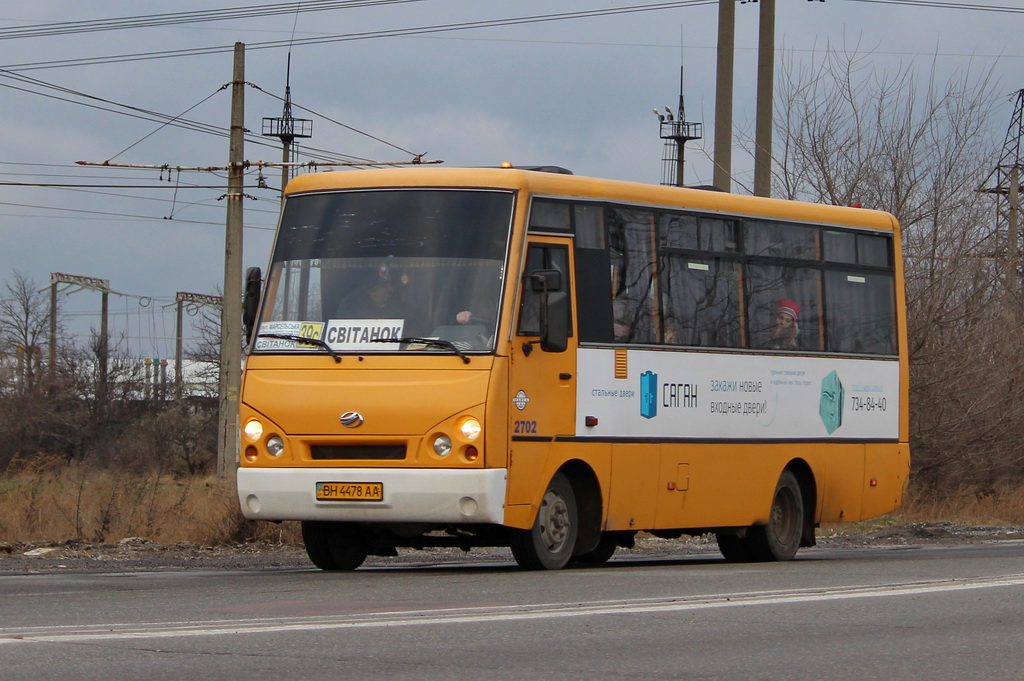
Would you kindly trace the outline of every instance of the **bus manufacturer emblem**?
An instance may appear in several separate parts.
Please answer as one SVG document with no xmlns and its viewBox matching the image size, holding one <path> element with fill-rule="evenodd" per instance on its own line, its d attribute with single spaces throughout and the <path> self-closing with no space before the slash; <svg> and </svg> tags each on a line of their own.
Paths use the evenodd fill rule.
<svg viewBox="0 0 1024 681">
<path fill-rule="evenodd" d="M 347 411 L 340 416 L 340 423 L 347 428 L 356 428 L 362 425 L 364 421 L 363 415 L 355 411 Z"/>
<path fill-rule="evenodd" d="M 525 408 L 530 401 L 526 394 L 523 390 L 519 390 L 513 398 L 513 402 L 517 409 L 521 411 Z"/>
</svg>

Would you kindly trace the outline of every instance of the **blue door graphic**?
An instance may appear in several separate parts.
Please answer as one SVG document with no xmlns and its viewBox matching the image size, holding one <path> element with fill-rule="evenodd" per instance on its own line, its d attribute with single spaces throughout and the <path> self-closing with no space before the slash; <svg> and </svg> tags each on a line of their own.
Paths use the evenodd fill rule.
<svg viewBox="0 0 1024 681">
<path fill-rule="evenodd" d="M 654 418 L 657 414 L 657 389 L 658 375 L 649 370 L 641 374 L 640 379 L 641 413 L 642 417 L 649 419 Z"/>
</svg>

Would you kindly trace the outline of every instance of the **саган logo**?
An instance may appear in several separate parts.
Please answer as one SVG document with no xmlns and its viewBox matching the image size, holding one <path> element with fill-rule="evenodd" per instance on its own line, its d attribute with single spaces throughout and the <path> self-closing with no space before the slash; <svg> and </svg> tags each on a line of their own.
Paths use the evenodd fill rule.
<svg viewBox="0 0 1024 681">
<path fill-rule="evenodd" d="M 654 418 L 657 414 L 657 397 L 658 375 L 649 370 L 640 375 L 640 412 L 642 417 L 649 419 Z"/>
</svg>

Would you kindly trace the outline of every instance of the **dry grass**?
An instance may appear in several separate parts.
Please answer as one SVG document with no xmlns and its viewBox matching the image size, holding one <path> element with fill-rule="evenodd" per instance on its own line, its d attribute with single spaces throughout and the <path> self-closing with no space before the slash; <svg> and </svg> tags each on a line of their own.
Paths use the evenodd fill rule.
<svg viewBox="0 0 1024 681">
<path fill-rule="evenodd" d="M 932 490 L 911 488 L 901 509 L 887 515 L 857 523 L 829 525 L 825 530 L 844 534 L 922 523 L 929 523 L 942 521 L 973 526 L 1024 527 L 1024 486 L 1007 486 L 1001 488 Z"/>
<path fill-rule="evenodd" d="M 933 491 L 911 493 L 904 508 L 897 514 L 905 522 L 927 522 L 937 520 L 944 520 L 964 524 L 998 526 L 1024 526 L 1024 486 L 978 490 L 964 489 L 941 493 Z"/>
<path fill-rule="evenodd" d="M 69 540 L 110 543 L 131 537 L 142 537 L 161 544 L 189 543 L 207 545 L 220 545 L 250 541 L 294 542 L 298 538 L 293 526 L 247 522 L 240 513 L 233 481 L 212 476 L 181 478 L 159 473 L 129 473 L 117 470 L 98 470 L 75 462 L 69 463 L 54 459 L 36 458 L 29 462 L 15 462 L 0 479 L 0 542 L 49 542 Z"/>
<path fill-rule="evenodd" d="M 276 524 L 247 522 L 240 514 L 233 479 L 221 479 L 214 476 L 182 478 L 156 472 L 142 473 L 92 468 L 84 464 L 40 457 L 12 464 L 0 478 L 0 542 L 54 542 L 73 540 L 110 544 L 130 537 L 141 537 L 160 544 L 188 543 L 214 546 L 253 541 L 297 543 L 300 539 L 295 523 Z M 1024 526 L 1024 486 L 983 491 L 961 490 L 940 493 L 918 490 L 909 495 L 903 508 L 892 514 L 857 524 L 831 525 L 823 531 L 845 534 L 916 523 L 943 521 L 973 525 Z"/>
</svg>

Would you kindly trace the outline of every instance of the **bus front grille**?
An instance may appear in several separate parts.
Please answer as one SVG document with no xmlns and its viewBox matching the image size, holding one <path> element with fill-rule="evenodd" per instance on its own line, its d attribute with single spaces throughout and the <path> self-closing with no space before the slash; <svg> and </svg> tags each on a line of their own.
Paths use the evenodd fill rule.
<svg viewBox="0 0 1024 681">
<path fill-rule="evenodd" d="M 313 445 L 311 449 L 311 457 L 315 460 L 401 460 L 406 458 L 406 445 Z"/>
</svg>

